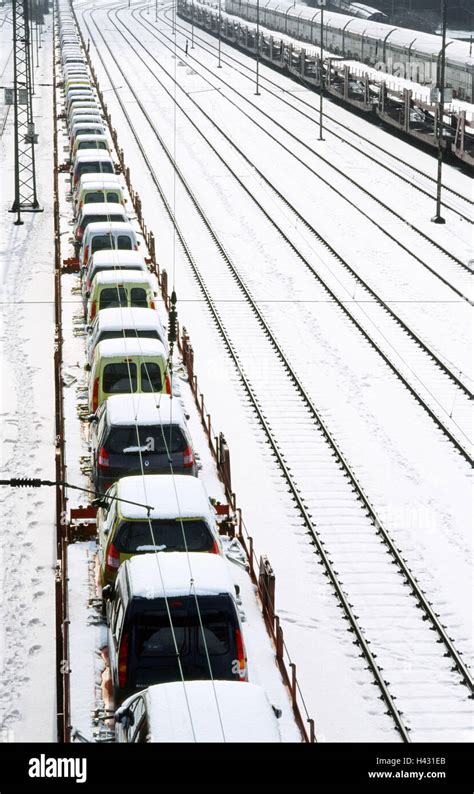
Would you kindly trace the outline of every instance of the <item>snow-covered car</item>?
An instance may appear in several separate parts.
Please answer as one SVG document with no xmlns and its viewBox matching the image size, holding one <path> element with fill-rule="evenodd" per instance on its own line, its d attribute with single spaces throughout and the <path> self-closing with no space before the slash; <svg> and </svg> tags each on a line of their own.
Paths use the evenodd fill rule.
<svg viewBox="0 0 474 794">
<path fill-rule="evenodd" d="M 194 742 L 227 743 L 276 743 L 281 742 L 278 720 L 282 711 L 271 705 L 264 690 L 255 684 L 224 681 L 187 681 L 184 687 L 181 681 L 154 685 L 128 698 L 115 713 L 115 741 L 121 743 L 140 743 L 145 742 L 168 743 Z"/>
<path fill-rule="evenodd" d="M 218 535 L 215 515 L 201 481 L 196 478 L 180 474 L 168 474 L 145 474 L 146 501 L 153 507 L 150 511 L 130 502 L 128 494 L 137 490 L 144 475 L 120 478 L 109 490 L 103 500 L 105 507 L 99 509 L 97 515 L 97 528 L 99 547 L 98 555 L 100 584 L 104 586 L 115 581 L 120 566 L 126 560 L 138 555 L 154 552 L 186 552 L 205 553 L 221 555 L 223 548 Z M 125 439 L 129 449 L 137 449 L 137 440 L 130 435 Z M 151 436 L 163 447 L 159 426 L 158 432 Z M 106 497 L 111 495 L 118 498 L 109 502 Z"/>
<path fill-rule="evenodd" d="M 126 338 L 143 338 L 158 339 L 167 348 L 166 333 L 158 313 L 155 309 L 134 307 L 125 309 L 121 308 L 106 308 L 100 311 L 92 323 L 87 327 L 86 350 L 88 366 L 92 364 L 94 350 L 97 344 L 105 339 Z"/>
<path fill-rule="evenodd" d="M 171 385 L 167 370 L 167 355 L 164 347 L 158 340 L 146 339 L 112 339 L 100 342 L 95 348 L 89 382 L 89 409 L 93 414 L 102 402 L 112 394 L 145 393 L 170 393 Z"/>
<path fill-rule="evenodd" d="M 129 220 L 123 205 L 115 203 L 90 203 L 84 205 L 79 213 L 75 230 L 75 238 L 74 242 L 76 250 L 75 252 L 77 257 L 84 235 L 85 231 L 90 223 L 114 222 L 125 223 Z"/>
<path fill-rule="evenodd" d="M 155 552 L 135 556 L 121 564 L 114 586 L 109 584 L 103 591 L 107 604 L 109 661 L 112 686 L 117 704 L 138 690 L 154 684 L 193 679 L 247 681 L 247 660 L 234 582 L 230 575 L 229 563 L 223 558 L 214 554 L 172 552 L 166 553 Z M 133 502 L 146 503 L 145 477 L 136 477 L 128 492 Z M 176 647 L 179 651 L 179 666 Z"/>
<path fill-rule="evenodd" d="M 102 251 L 127 251 L 129 252 L 138 250 L 139 240 L 136 232 L 133 226 L 129 223 L 91 223 L 87 228 L 83 239 L 83 243 L 80 254 L 80 268 L 87 267 L 90 258 L 95 252 Z"/>
<path fill-rule="evenodd" d="M 140 272 L 136 270 L 122 270 L 118 272 L 111 271 L 98 273 L 93 279 L 85 308 L 86 323 L 91 323 L 100 311 L 109 308 L 146 308 L 155 309 L 155 300 L 157 296 L 157 280 L 152 274 Z"/>
</svg>

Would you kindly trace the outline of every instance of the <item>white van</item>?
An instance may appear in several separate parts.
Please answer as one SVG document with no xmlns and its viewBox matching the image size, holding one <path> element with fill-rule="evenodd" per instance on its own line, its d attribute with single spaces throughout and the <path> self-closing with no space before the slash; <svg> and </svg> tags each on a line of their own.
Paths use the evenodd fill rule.
<svg viewBox="0 0 474 794">
<path fill-rule="evenodd" d="M 156 309 L 129 307 L 126 308 L 110 308 L 99 311 L 92 324 L 88 326 L 88 332 L 86 340 L 86 350 L 88 365 L 92 364 L 94 349 L 99 342 L 109 339 L 124 338 L 145 338 L 158 339 L 167 350 L 166 334 Z"/>
<path fill-rule="evenodd" d="M 75 189 L 83 173 L 106 174 L 114 174 L 114 165 L 110 154 L 106 151 L 96 150 L 88 151 L 78 152 L 74 159 L 72 169 L 72 188 Z"/>
<path fill-rule="evenodd" d="M 82 269 L 82 292 L 84 305 L 87 303 L 88 294 L 91 288 L 92 282 L 97 273 L 104 272 L 110 272 L 126 270 L 136 270 L 145 273 L 149 272 L 143 256 L 138 251 L 130 250 L 105 249 L 96 251 L 89 259 L 88 265 Z"/>
<path fill-rule="evenodd" d="M 137 251 L 139 243 L 136 231 L 130 223 L 91 223 L 87 228 L 83 239 L 83 243 L 80 255 L 80 266 L 83 267 L 87 266 L 90 256 L 97 251 L 111 250 L 114 249 L 124 251 Z"/>
</svg>

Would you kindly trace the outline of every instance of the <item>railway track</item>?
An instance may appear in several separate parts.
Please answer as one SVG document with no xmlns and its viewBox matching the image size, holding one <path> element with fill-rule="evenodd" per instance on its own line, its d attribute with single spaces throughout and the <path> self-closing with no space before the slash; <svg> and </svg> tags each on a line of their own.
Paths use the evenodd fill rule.
<svg viewBox="0 0 474 794">
<path fill-rule="evenodd" d="M 138 147 L 218 330 L 239 375 L 240 380 L 292 496 L 301 521 L 313 541 L 338 596 L 345 615 L 378 685 L 388 709 L 404 740 L 409 741 L 411 732 L 430 731 L 426 726 L 442 716 L 445 732 L 462 730 L 470 712 L 470 704 L 461 682 L 472 692 L 473 684 L 471 674 L 431 605 L 428 601 L 376 513 L 351 467 L 285 354 L 215 229 L 138 97 L 134 95 L 135 107 L 164 153 L 180 187 L 180 196 L 187 196 L 184 225 L 175 215 L 167 198 L 168 190 L 162 185 L 168 177 L 162 171 L 158 177 L 143 144 L 136 125 L 116 88 L 104 58 L 105 49 L 133 95 L 133 90 L 91 12 L 95 34 L 82 11 L 87 33 L 97 52 L 128 125 Z M 420 692 L 422 698 L 444 704 L 432 712 L 413 709 L 408 719 L 405 715 Z M 360 571 L 353 567 L 354 557 L 362 553 L 364 561 L 370 560 L 369 581 L 357 582 Z M 207 273 L 199 267 L 187 241 L 191 228 L 201 236 L 197 245 Z M 216 296 L 224 294 L 226 298 L 226 318 L 224 323 L 218 310 Z M 315 482 L 326 485 L 321 499 L 314 487 Z M 396 687 L 398 701 L 396 705 L 389 687 Z M 261 361 L 269 362 L 263 373 Z M 102 38 L 98 48 L 96 35 Z"/>
<path fill-rule="evenodd" d="M 415 166 L 407 166 L 406 162 L 392 152 L 388 152 L 381 146 L 373 142 L 363 139 L 361 135 L 327 113 L 323 112 L 323 118 L 342 130 L 364 145 L 369 146 L 380 155 L 389 159 L 392 164 L 397 164 L 395 169 L 361 148 L 352 141 L 325 125 L 325 131 L 361 155 L 428 197 L 434 201 L 436 197 L 436 179 Z M 266 74 L 261 74 L 260 78 L 268 93 L 304 118 L 313 123 L 317 123 L 315 116 L 319 117 L 319 108 L 288 90 L 282 89 L 281 85 L 270 79 Z M 473 224 L 472 213 L 474 201 L 467 199 L 463 194 L 444 183 L 443 191 L 452 197 L 453 202 L 442 201 L 442 206 L 454 212 L 465 221 Z M 221 59 L 235 71 L 253 83 L 255 79 L 255 70 L 228 52 L 221 50 Z M 212 44 L 214 37 L 208 32 L 208 40 L 197 32 L 201 29 L 194 26 L 193 41 L 198 41 L 203 49 L 209 53 L 217 53 L 217 47 Z M 190 36 L 190 27 L 185 27 L 186 19 L 176 16 L 176 27 L 186 36 Z M 171 27 L 170 8 L 161 8 L 158 13 L 159 20 L 166 22 Z M 143 10 L 135 10 L 133 16 L 139 15 L 143 20 L 152 24 L 149 19 L 145 19 Z M 426 185 L 417 184 L 412 180 L 415 173 Z M 192 57 L 202 68 L 206 68 L 205 64 L 198 62 L 195 54 L 190 56 L 188 51 L 188 57 Z M 308 84 L 301 81 L 301 85 L 305 87 L 306 93 L 310 90 Z M 400 168 L 405 172 L 409 167 L 409 174 L 401 173 Z M 293 73 L 292 79 L 297 79 Z M 432 186 L 432 191 L 426 189 Z M 252 103 L 254 108 L 259 106 Z M 311 112 L 306 112 L 305 107 Z"/>
<path fill-rule="evenodd" d="M 301 249 L 301 244 L 295 242 L 283 228 L 275 222 L 270 213 L 230 165 L 217 148 L 205 137 L 207 144 L 261 211 L 293 252 L 323 287 L 330 300 L 334 300 L 383 359 L 463 456 L 468 463 L 472 463 L 470 448 L 471 440 L 469 436 L 471 390 L 419 335 L 412 331 L 389 306 L 354 270 L 331 246 L 297 211 L 249 160 L 217 124 L 199 106 L 192 97 L 187 97 L 228 142 L 232 145 L 266 184 L 314 235 L 322 258 L 329 253 L 344 270 L 343 291 L 341 297 L 341 282 L 332 282 L 326 273 L 324 278 Z M 369 315 L 365 306 L 359 313 L 346 299 L 355 294 L 356 288 L 362 291 L 359 300 L 371 302 Z M 448 405 L 452 405 L 455 398 L 458 412 L 464 420 L 464 428 L 450 421 Z M 385 327 L 382 345 L 374 340 L 373 327 L 381 327 Z M 203 134 L 181 104 L 180 108 L 198 133 Z M 146 61 L 138 55 L 149 71 L 158 79 Z M 394 363 L 394 352 L 396 360 L 400 356 L 402 367 Z M 146 50 L 152 59 L 159 65 L 153 54 Z M 173 99 L 169 91 L 160 83 L 162 88 Z M 418 392 L 421 384 L 424 392 L 423 396 Z M 139 42 L 132 32 L 127 33 Z M 444 395 L 443 401 L 435 395 Z M 386 327 L 388 318 L 390 322 L 390 328 Z M 393 337 L 393 325 L 397 333 Z M 451 384 L 446 392 L 446 383 Z M 407 359 L 410 363 L 406 369 Z"/>
<path fill-rule="evenodd" d="M 235 107 L 261 131 L 293 158 L 314 177 L 338 195 L 342 200 L 346 202 L 367 221 L 444 284 L 452 289 L 461 298 L 472 304 L 472 295 L 468 293 L 471 286 L 472 271 L 468 265 L 407 220 L 402 215 L 344 171 L 288 129 L 271 115 L 263 111 L 255 101 L 246 98 L 219 75 L 219 82 L 223 84 L 249 106 L 253 112 L 248 113 L 228 96 L 223 95 L 227 101 Z M 323 176 L 316 168 L 309 166 L 306 160 L 307 152 L 330 169 L 332 173 L 343 179 L 343 184 L 337 187 L 329 176 Z M 413 251 L 421 239 L 442 255 L 436 265 L 431 263 L 431 254 L 422 258 Z M 382 222 L 375 220 L 371 206 L 364 210 L 360 204 L 364 196 L 388 213 L 389 217 Z M 300 156 L 269 131 L 269 124 L 290 138 L 302 151 Z M 347 194 L 350 189 L 349 184 L 363 195 L 352 201 Z M 149 33 L 155 27 L 140 14 L 141 23 Z M 398 225 L 398 234 L 390 232 L 387 227 L 392 223 L 395 218 Z M 459 272 L 453 271 L 448 277 L 444 272 L 448 263 L 448 269 L 454 265 Z M 201 63 L 199 67 L 215 78 L 214 72 Z M 255 110 L 263 119 L 262 125 L 255 119 Z M 153 31 L 154 38 L 163 38 L 164 34 L 161 30 L 158 37 Z M 138 10 L 131 13 L 137 21 Z"/>
</svg>

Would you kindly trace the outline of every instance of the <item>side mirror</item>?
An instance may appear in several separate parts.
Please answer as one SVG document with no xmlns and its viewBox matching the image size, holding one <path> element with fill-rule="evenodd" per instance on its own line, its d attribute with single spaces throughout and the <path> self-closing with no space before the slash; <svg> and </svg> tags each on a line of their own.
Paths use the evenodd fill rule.
<svg viewBox="0 0 474 794">
<path fill-rule="evenodd" d="M 134 725 L 134 716 L 129 709 L 125 709 L 116 713 L 115 718 L 116 722 L 121 724 L 124 730 L 128 730 L 132 726 Z"/>
<path fill-rule="evenodd" d="M 108 501 L 102 498 L 103 497 L 99 497 L 92 500 L 91 503 L 92 506 L 98 508 L 106 508 L 109 506 Z"/>
<path fill-rule="evenodd" d="M 102 592 L 102 597 L 105 601 L 109 601 L 113 600 L 114 596 L 114 587 L 112 584 L 108 584 L 103 587 Z"/>
<path fill-rule="evenodd" d="M 91 413 L 93 414 L 90 414 L 85 417 L 86 421 L 91 422 L 91 423 L 97 421 L 97 416 L 95 413 Z M 87 372 L 88 371 L 90 370 L 90 365 L 86 365 Z"/>
</svg>

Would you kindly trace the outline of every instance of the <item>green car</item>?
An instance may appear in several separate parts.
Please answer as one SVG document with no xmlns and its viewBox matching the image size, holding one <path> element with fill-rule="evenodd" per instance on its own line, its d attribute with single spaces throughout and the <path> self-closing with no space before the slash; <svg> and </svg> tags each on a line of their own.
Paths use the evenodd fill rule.
<svg viewBox="0 0 474 794">
<path fill-rule="evenodd" d="M 215 513 L 201 482 L 196 478 L 185 475 L 151 474 L 143 476 L 131 476 L 120 479 L 106 493 L 97 514 L 97 528 L 99 551 L 100 584 L 104 586 L 114 582 L 120 565 L 125 560 L 138 554 L 157 552 L 178 552 L 183 551 L 223 554 L 222 546 L 217 529 Z M 113 496 L 126 501 L 107 500 L 107 496 Z M 146 505 L 150 505 L 153 509 L 148 513 Z"/>
</svg>

